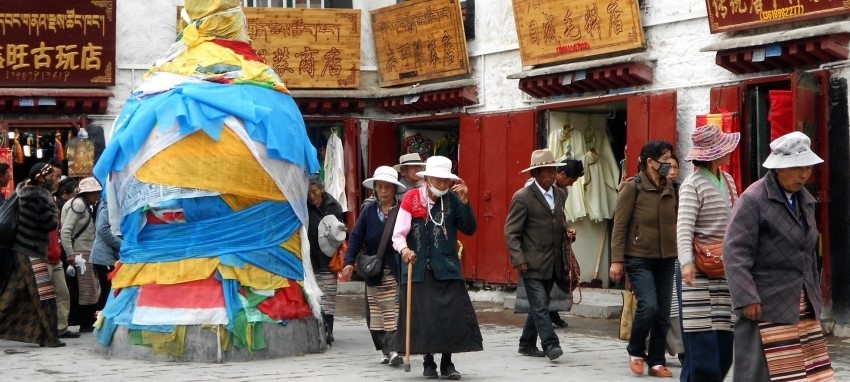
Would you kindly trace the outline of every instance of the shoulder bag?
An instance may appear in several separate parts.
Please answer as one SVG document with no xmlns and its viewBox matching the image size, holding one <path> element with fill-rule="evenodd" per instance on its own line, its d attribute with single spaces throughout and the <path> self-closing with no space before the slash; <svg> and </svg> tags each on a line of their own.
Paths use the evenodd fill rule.
<svg viewBox="0 0 850 382">
<path fill-rule="evenodd" d="M 701 272 L 705 274 L 710 278 L 718 278 L 723 277 L 725 273 L 722 255 L 723 242 L 709 243 L 702 242 L 694 238 L 693 242 L 694 252 L 694 263 L 696 268 Z M 734 197 L 732 187 L 723 174 L 726 183 L 730 198 L 730 202 L 734 205 Z"/>
<path fill-rule="evenodd" d="M 382 258 L 387 246 L 397 218 L 399 206 L 395 206 L 391 211 L 386 220 L 379 247 L 376 254 L 368 254 L 362 251 L 357 257 L 355 263 L 355 270 L 358 275 L 364 279 L 376 276 L 380 273 L 383 268 L 383 262 Z"/>
</svg>

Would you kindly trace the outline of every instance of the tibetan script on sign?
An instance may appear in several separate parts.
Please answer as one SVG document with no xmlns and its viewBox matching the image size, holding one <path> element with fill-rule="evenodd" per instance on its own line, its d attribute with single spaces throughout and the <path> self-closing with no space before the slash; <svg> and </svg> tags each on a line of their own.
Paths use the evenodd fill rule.
<svg viewBox="0 0 850 382">
<path fill-rule="evenodd" d="M 115 0 L 75 0 L 34 2 L 30 0 L 4 0 L 0 9 L 0 86 L 33 87 L 107 87 L 115 84 Z"/>
<path fill-rule="evenodd" d="M 719 33 L 753 28 L 763 26 L 823 17 L 850 12 L 850 1 L 844 0 L 706 0 L 710 29 L 711 33 Z"/>
<path fill-rule="evenodd" d="M 377 57 L 379 86 L 385 87 L 465 74 L 470 72 L 461 12 L 457 0 L 416 0 L 378 9 L 370 12 Z"/>
<path fill-rule="evenodd" d="M 644 37 L 636 0 L 513 0 L 513 6 L 522 62 L 523 66 L 529 66 L 574 60 L 579 58 L 616 52 L 632 51 L 644 48 Z"/>
</svg>

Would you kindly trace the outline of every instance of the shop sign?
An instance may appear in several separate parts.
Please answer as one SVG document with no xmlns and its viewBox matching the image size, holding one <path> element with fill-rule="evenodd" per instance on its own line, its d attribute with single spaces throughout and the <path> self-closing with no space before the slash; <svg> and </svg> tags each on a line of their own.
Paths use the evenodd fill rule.
<svg viewBox="0 0 850 382">
<path fill-rule="evenodd" d="M 791 1 L 761 0 L 706 0 L 706 6 L 708 13 L 710 33 L 718 33 L 734 31 L 809 19 L 818 18 L 839 14 L 850 13 L 850 1 L 824 0 L 795 0 Z"/>
<path fill-rule="evenodd" d="M 470 72 L 461 10 L 457 0 L 415 0 L 381 8 L 370 12 L 378 66 L 377 70 L 380 87 L 384 87 L 466 74 Z"/>
<path fill-rule="evenodd" d="M 513 0 L 515 23 L 519 41 L 522 66 L 529 66 L 574 60 L 581 58 L 609 53 L 639 50 L 645 47 L 644 36 L 636 0 Z"/>
<path fill-rule="evenodd" d="M 0 6 L 0 86 L 19 87 L 106 87 L 115 85 L 115 46 L 116 0 L 87 0 L 41 1 L 35 3 L 31 0 L 4 0 Z"/>
</svg>

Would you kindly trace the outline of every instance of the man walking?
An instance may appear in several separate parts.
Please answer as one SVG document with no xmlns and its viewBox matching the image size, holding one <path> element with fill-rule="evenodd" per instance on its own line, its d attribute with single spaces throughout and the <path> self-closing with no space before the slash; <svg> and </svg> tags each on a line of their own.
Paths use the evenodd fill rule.
<svg viewBox="0 0 850 382">
<path fill-rule="evenodd" d="M 512 198 L 505 226 L 506 241 L 512 264 L 519 276 L 523 278 L 529 303 L 529 311 L 519 343 L 519 354 L 540 357 L 545 355 L 552 361 L 563 354 L 549 314 L 549 296 L 559 270 L 563 273 L 563 250 L 566 228 L 566 221 L 563 209 L 566 199 L 564 191 L 554 186 L 556 175 L 555 169 L 559 164 L 548 149 L 533 151 L 531 159 L 531 166 L 521 172 L 531 172 L 534 182 L 518 190 Z M 542 351 L 536 347 L 538 334 L 541 342 Z"/>
</svg>

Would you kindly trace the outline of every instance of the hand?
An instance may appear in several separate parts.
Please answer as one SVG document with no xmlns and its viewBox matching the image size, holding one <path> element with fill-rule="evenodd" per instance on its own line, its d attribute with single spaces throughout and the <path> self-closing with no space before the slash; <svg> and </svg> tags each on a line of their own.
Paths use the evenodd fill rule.
<svg viewBox="0 0 850 382">
<path fill-rule="evenodd" d="M 406 263 L 414 263 L 416 260 L 416 253 L 412 250 L 409 248 L 404 248 L 402 251 L 401 256 L 402 260 Z"/>
<path fill-rule="evenodd" d="M 527 270 L 528 269 L 528 265 L 526 262 L 515 267 L 516 271 L 520 274 L 524 274 Z"/>
<path fill-rule="evenodd" d="M 751 320 L 756 321 L 760 320 L 761 312 L 761 307 L 760 303 L 753 303 L 743 307 L 743 313 L 745 317 Z"/>
<path fill-rule="evenodd" d="M 683 283 L 688 286 L 692 286 L 695 278 L 695 265 L 692 263 L 682 265 L 681 270 L 681 278 Z"/>
<path fill-rule="evenodd" d="M 612 263 L 609 269 L 609 278 L 615 282 L 620 282 L 622 278 L 623 274 L 623 263 L 621 262 L 616 262 Z"/>
<path fill-rule="evenodd" d="M 347 280 L 351 280 L 350 279 L 355 267 L 352 265 L 347 265 L 342 269 L 342 273 L 343 277 Z"/>
<path fill-rule="evenodd" d="M 574 242 L 576 237 L 576 230 L 573 228 L 567 228 L 566 235 L 567 233 L 567 237 L 570 242 Z"/>
<path fill-rule="evenodd" d="M 456 183 L 456 184 L 451 187 L 451 190 L 455 192 L 463 204 L 468 204 L 468 188 L 463 180 L 459 178 Z"/>
</svg>

